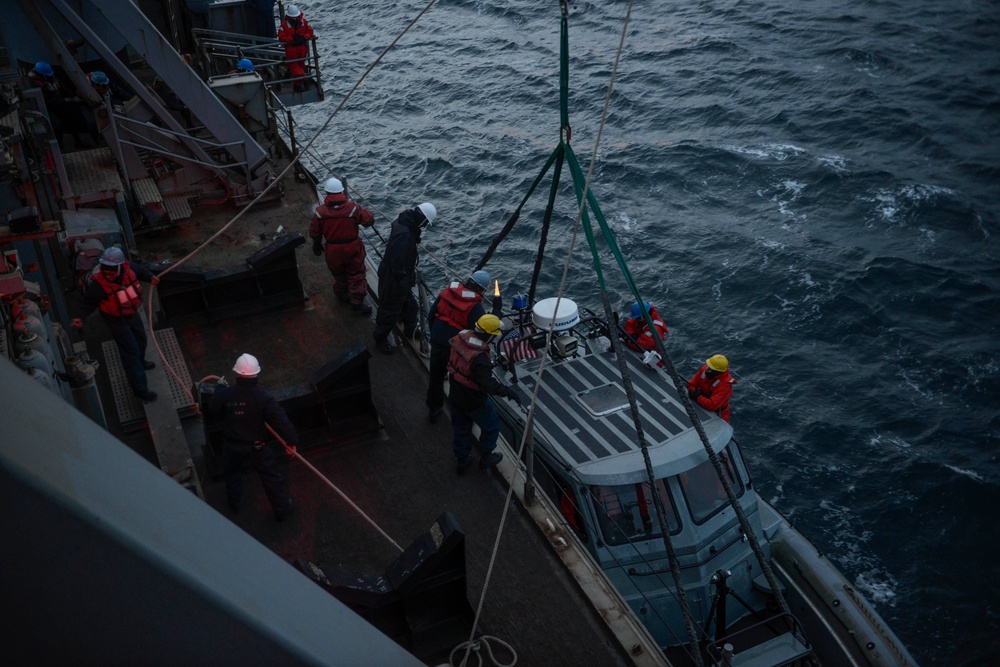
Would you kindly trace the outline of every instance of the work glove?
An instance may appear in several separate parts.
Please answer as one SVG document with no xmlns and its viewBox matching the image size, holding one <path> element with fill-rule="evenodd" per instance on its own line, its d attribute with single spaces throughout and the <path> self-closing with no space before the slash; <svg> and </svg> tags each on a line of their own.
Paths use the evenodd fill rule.
<svg viewBox="0 0 1000 667">
<path fill-rule="evenodd" d="M 296 46 L 302 46 L 307 43 L 307 39 L 301 35 L 297 34 L 293 36 L 292 44 Z"/>
<path fill-rule="evenodd" d="M 507 387 L 507 397 L 515 402 L 519 406 L 524 406 L 528 401 L 528 397 L 521 389 L 514 387 Z"/>
<path fill-rule="evenodd" d="M 699 397 L 700 393 L 698 390 L 694 389 L 689 389 L 688 392 L 689 399 L 696 402 L 698 397 Z"/>
<path fill-rule="evenodd" d="M 503 304 L 502 297 L 498 295 L 493 297 L 492 302 L 492 308 L 494 312 L 502 312 Z"/>
<path fill-rule="evenodd" d="M 312 250 L 315 256 L 319 256 L 323 254 L 323 247 L 321 239 L 314 239 Z"/>
</svg>

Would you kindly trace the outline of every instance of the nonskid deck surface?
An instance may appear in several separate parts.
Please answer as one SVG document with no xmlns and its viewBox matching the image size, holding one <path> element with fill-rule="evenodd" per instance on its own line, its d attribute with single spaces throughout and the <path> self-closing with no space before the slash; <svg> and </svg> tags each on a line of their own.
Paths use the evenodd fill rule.
<svg viewBox="0 0 1000 667">
<path fill-rule="evenodd" d="M 550 365 L 546 370 L 538 396 L 535 415 L 538 435 L 556 448 L 563 459 L 576 465 L 596 461 L 637 448 L 637 437 L 617 363 L 609 351 Z M 691 428 L 688 417 L 679 402 L 676 390 L 663 373 L 649 369 L 630 351 L 624 351 L 646 438 L 649 443 L 661 443 Z M 534 378 L 523 377 L 521 381 L 528 392 L 534 388 Z M 518 371 L 522 375 L 531 371 L 530 367 Z M 708 412 L 701 411 L 702 419 L 708 419 Z"/>
<path fill-rule="evenodd" d="M 331 279 L 322 258 L 314 257 L 306 245 L 296 251 L 303 285 L 310 298 L 305 304 L 213 325 L 180 327 L 175 331 L 194 380 L 210 375 L 234 376 L 229 369 L 240 352 L 255 353 L 262 365 L 261 386 L 272 391 L 308 383 L 317 368 L 361 340 L 374 351 L 370 364 L 373 399 L 385 428 L 370 438 L 330 447 L 305 450 L 303 455 L 357 504 L 404 548 L 428 528 L 442 511 L 452 512 L 466 533 L 469 602 L 477 607 L 507 490 L 494 473 L 481 473 L 475 466 L 467 476 L 456 476 L 448 419 L 429 425 L 424 400 L 428 376 L 409 350 L 386 356 L 375 350 L 371 335 L 373 318 L 354 315 L 333 296 Z M 500 546 L 479 630 L 513 644 L 521 664 L 614 665 L 629 663 L 530 519 L 523 512 L 511 509 Z M 398 555 L 395 549 L 301 462 L 286 465 L 291 489 L 300 511 L 285 523 L 275 522 L 256 474 L 246 472 L 244 505 L 236 516 L 227 507 L 224 484 L 205 476 L 203 484 L 206 501 L 286 560 L 299 559 L 378 574 Z M 249 243 L 215 243 L 192 264 L 207 267 L 253 253 L 260 234 L 283 225 L 286 231 L 305 233 L 314 204 L 308 191 L 291 195 L 284 204 L 238 222 L 227 236 Z M 171 247 L 182 250 L 211 233 L 210 224 L 202 222 L 182 234 L 139 243 L 142 257 L 162 261 Z"/>
</svg>

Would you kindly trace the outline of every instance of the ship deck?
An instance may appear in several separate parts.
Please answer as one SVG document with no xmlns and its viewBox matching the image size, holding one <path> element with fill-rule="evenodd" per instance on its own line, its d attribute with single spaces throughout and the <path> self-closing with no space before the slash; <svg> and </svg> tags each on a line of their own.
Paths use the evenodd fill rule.
<svg viewBox="0 0 1000 667">
<path fill-rule="evenodd" d="M 416 352 L 404 347 L 389 357 L 375 350 L 369 364 L 373 400 L 384 428 L 367 437 L 301 451 L 303 455 L 404 548 L 428 529 L 442 511 L 452 512 L 465 533 L 469 602 L 475 610 L 484 583 L 507 492 L 506 482 L 496 473 L 472 469 L 464 476 L 457 476 L 450 448 L 451 430 L 447 416 L 429 425 L 424 400 L 428 375 Z M 526 511 L 514 502 L 499 547 L 478 632 L 510 642 L 523 665 L 622 665 L 632 663 Z M 320 366 L 360 341 L 372 348 L 372 318 L 355 316 L 334 298 L 331 279 L 322 258 L 314 257 L 306 245 L 296 250 L 300 276 L 309 299 L 303 304 L 211 324 L 173 327 L 190 375 L 195 381 L 208 375 L 233 375 L 230 369 L 237 356 L 245 351 L 258 357 L 262 367 L 260 385 L 273 393 L 307 382 Z M 206 502 L 288 562 L 298 559 L 380 575 L 399 553 L 307 467 L 296 461 L 283 464 L 300 511 L 284 523 L 275 522 L 256 474 L 246 471 L 244 505 L 234 516 L 226 506 L 224 483 L 208 475 L 202 454 L 200 416 L 182 418 Z M 316 202 L 310 185 L 293 184 L 290 177 L 283 202 L 251 211 L 189 263 L 212 269 L 237 263 L 269 243 L 278 227 L 305 235 Z M 233 207 L 217 207 L 172 230 L 137 236 L 140 262 L 177 261 L 237 212 Z M 155 457 L 147 431 L 124 433 L 109 415 L 109 429 L 153 462 Z M 90 341 L 89 351 L 99 358 L 99 341 Z M 155 323 L 154 328 L 171 327 L 171 323 Z"/>
</svg>

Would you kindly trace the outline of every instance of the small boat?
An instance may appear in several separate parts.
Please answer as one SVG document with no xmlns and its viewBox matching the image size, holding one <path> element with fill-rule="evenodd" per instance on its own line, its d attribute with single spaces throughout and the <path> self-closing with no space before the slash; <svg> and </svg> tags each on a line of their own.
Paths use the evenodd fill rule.
<svg viewBox="0 0 1000 667">
<path fill-rule="evenodd" d="M 654 349 L 643 352 L 618 323 L 608 297 L 600 251 L 611 250 L 637 303 L 644 300 L 570 145 L 567 103 L 567 7 L 562 14 L 561 139 L 532 186 L 532 192 L 552 166 L 553 178 L 529 293 L 513 297 L 514 310 L 504 316 L 505 334 L 496 341 L 494 376 L 505 384 L 515 383 L 532 396 L 529 409 L 510 399 L 497 399 L 504 435 L 523 461 L 526 475 L 524 496 L 530 501 L 536 486 L 561 515 L 564 532 L 595 562 L 674 665 L 914 665 L 914 659 L 861 593 L 759 493 L 731 424 L 691 401 L 659 334 Z M 577 224 L 583 229 L 597 273 L 594 302 L 604 305 L 599 314 L 562 296 L 535 300 L 562 166 L 568 165 L 577 198 Z M 484 268 L 520 216 L 530 191 L 477 265 Z M 650 331 L 655 330 L 647 308 L 642 312 Z"/>
<path fill-rule="evenodd" d="M 498 343 L 496 377 L 509 384 L 513 372 L 523 390 L 534 395 L 530 411 L 509 400 L 497 400 L 506 438 L 520 444 L 529 428 L 533 434 L 534 483 L 561 513 L 567 530 L 600 567 L 665 652 L 672 665 L 694 664 L 686 625 L 696 627 L 704 663 L 785 665 L 813 659 L 822 664 L 896 665 L 916 663 L 871 605 L 817 549 L 759 494 L 731 425 L 715 414 L 694 406 L 706 441 L 689 419 L 682 392 L 652 357 L 624 347 L 617 352 L 612 348 L 613 325 L 568 299 L 546 298 L 505 318 L 510 333 Z M 732 505 L 716 469 L 719 464 L 740 511 Z M 759 562 L 751 544 L 757 540 L 765 563 Z M 777 586 L 764 575 L 764 564 L 773 570 Z M 680 602 L 675 579 L 679 580 L 687 602 Z M 660 527 L 665 524 L 670 537 L 667 547 Z M 623 382 L 619 357 L 627 370 L 628 382 Z M 635 420 L 642 424 L 642 438 L 636 431 Z M 538 380 L 545 356 L 549 362 Z"/>
</svg>

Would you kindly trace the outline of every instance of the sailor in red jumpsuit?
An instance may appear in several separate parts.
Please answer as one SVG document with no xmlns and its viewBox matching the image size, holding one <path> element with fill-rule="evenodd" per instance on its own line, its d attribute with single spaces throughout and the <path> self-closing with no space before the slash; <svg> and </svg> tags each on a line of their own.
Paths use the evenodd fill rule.
<svg viewBox="0 0 1000 667">
<path fill-rule="evenodd" d="M 308 41 L 313 37 L 314 32 L 299 8 L 295 5 L 289 5 L 277 34 L 278 40 L 285 45 L 285 56 L 290 76 L 295 79 L 293 87 L 296 92 L 304 91 L 307 83 L 303 78 L 306 74 L 305 59 L 309 53 Z"/>
<path fill-rule="evenodd" d="M 347 198 L 342 181 L 333 177 L 326 181 L 324 203 L 317 208 L 309 227 L 309 234 L 313 241 L 313 253 L 318 256 L 323 254 L 323 243 L 325 239 L 325 259 L 334 281 L 334 293 L 340 301 L 350 303 L 351 309 L 358 314 L 369 314 L 372 308 L 364 303 L 367 290 L 365 257 L 367 252 L 359 235 L 359 226 L 370 227 L 374 225 L 374 216 L 372 212 Z"/>
<path fill-rule="evenodd" d="M 630 315 L 624 326 L 624 330 L 634 341 L 626 339 L 626 344 L 631 348 L 637 350 L 656 350 L 655 340 L 644 318 L 640 304 L 636 303 L 632 307 Z M 657 310 L 655 306 L 650 305 L 649 302 L 644 302 L 645 307 L 648 312 L 655 328 L 662 340 L 667 333 L 668 329 Z"/>
<path fill-rule="evenodd" d="M 728 423 L 730 422 L 730 408 L 729 404 L 733 391 L 733 387 L 736 383 L 728 371 L 728 361 L 725 356 L 718 354 L 709 358 L 688 382 L 687 387 L 689 397 L 704 409 L 715 412 Z"/>
</svg>

